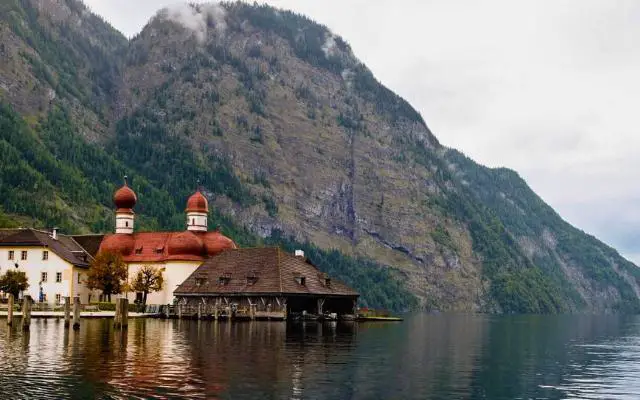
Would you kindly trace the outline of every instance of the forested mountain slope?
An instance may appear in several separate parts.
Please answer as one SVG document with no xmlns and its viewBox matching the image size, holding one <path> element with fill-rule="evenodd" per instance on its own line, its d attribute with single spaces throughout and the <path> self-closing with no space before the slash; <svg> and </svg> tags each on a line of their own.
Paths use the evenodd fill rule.
<svg viewBox="0 0 640 400">
<path fill-rule="evenodd" d="M 512 171 L 488 169 L 439 144 L 419 114 L 408 103 L 377 82 L 370 71 L 354 57 L 347 42 L 303 16 L 268 7 L 237 3 L 174 7 L 158 14 L 136 37 L 128 41 L 74 0 L 11 0 L 0 18 L 4 47 L 0 49 L 0 145 L 5 156 L 0 163 L 0 189 L 4 195 L 0 203 L 10 218 L 0 216 L 0 224 L 60 225 L 67 231 L 102 231 L 112 229 L 110 194 L 124 172 L 129 174 L 140 197 L 138 213 L 141 229 L 180 229 L 183 225 L 183 204 L 199 178 L 216 209 L 216 221 L 242 244 L 278 243 L 289 248 L 303 246 L 321 268 L 338 274 L 362 292 L 366 304 L 400 309 L 418 306 L 429 309 L 504 312 L 554 312 L 580 310 L 637 310 L 639 305 L 637 268 L 602 243 L 567 224 Z M 72 54 L 68 59 L 54 54 Z"/>
</svg>

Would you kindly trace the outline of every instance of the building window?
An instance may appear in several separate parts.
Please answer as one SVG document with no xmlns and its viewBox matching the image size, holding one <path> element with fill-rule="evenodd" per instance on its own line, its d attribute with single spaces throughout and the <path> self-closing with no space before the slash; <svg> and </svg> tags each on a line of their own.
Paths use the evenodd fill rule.
<svg viewBox="0 0 640 400">
<path fill-rule="evenodd" d="M 42 253 L 42 260 L 48 260 L 49 256 L 49 252 L 46 250 L 45 249 Z"/>
<path fill-rule="evenodd" d="M 10 260 L 14 260 L 15 256 L 15 254 L 13 250 L 9 250 L 8 255 L 8 259 Z"/>
<path fill-rule="evenodd" d="M 56 304 L 60 304 L 61 302 L 61 294 L 56 294 L 55 296 L 55 300 Z"/>
<path fill-rule="evenodd" d="M 128 221 L 125 221 L 125 227 L 129 228 L 127 227 L 129 227 Z"/>
<path fill-rule="evenodd" d="M 56 272 L 56 282 L 58 283 L 62 282 L 62 273 L 60 272 Z"/>
<path fill-rule="evenodd" d="M 191 225 L 195 225 L 195 220 L 193 217 L 191 220 Z"/>
<path fill-rule="evenodd" d="M 27 251 L 21 251 L 21 260 L 27 260 Z"/>
<path fill-rule="evenodd" d="M 81 281 L 81 275 L 82 274 L 78 273 L 77 278 L 77 283 L 79 284 L 83 283 Z"/>
<path fill-rule="evenodd" d="M 41 282 L 47 282 L 48 277 L 48 273 L 46 272 L 42 272 L 41 275 Z"/>
<path fill-rule="evenodd" d="M 299 276 L 295 278 L 297 283 L 300 285 L 305 286 L 306 282 L 306 278 L 302 276 Z"/>
</svg>

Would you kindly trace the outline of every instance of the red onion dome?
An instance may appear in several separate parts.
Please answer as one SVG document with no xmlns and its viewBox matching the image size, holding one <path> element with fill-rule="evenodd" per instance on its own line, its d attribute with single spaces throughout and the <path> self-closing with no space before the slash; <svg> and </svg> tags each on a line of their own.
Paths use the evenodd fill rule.
<svg viewBox="0 0 640 400">
<path fill-rule="evenodd" d="M 195 255 L 199 256 L 202 255 L 204 248 L 203 243 L 196 235 L 189 231 L 185 231 L 171 236 L 168 245 L 168 255 Z"/>
<path fill-rule="evenodd" d="M 99 249 L 100 252 L 106 251 L 107 252 L 119 253 L 122 255 L 130 255 L 135 245 L 135 240 L 133 235 L 125 234 L 113 234 L 105 237 L 102 242 Z"/>
<path fill-rule="evenodd" d="M 115 205 L 117 209 L 121 209 L 128 210 L 132 209 L 135 205 L 137 201 L 137 197 L 135 193 L 125 182 L 124 186 L 123 186 L 115 192 L 113 199 Z"/>
<path fill-rule="evenodd" d="M 207 232 L 201 236 L 204 242 L 205 249 L 208 256 L 213 256 L 218 254 L 225 250 L 232 249 L 236 249 L 237 247 L 233 240 L 223 235 L 222 233 L 216 231 L 214 232 Z"/>
<path fill-rule="evenodd" d="M 205 196 L 199 191 L 199 190 L 191 196 L 187 201 L 186 212 L 191 212 L 208 213 L 208 202 Z"/>
</svg>

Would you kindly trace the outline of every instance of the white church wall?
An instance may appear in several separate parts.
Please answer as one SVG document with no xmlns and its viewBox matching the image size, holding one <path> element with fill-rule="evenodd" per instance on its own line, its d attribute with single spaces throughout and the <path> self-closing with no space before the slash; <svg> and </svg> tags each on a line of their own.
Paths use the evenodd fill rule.
<svg viewBox="0 0 640 400">
<path fill-rule="evenodd" d="M 140 269 L 145 265 L 151 265 L 158 268 L 165 268 L 163 273 L 164 279 L 164 286 L 162 291 L 154 293 L 149 293 L 147 300 L 147 304 L 157 304 L 161 305 L 173 303 L 174 297 L 173 293 L 177 286 L 184 282 L 203 262 L 197 261 L 167 261 L 162 263 L 133 263 L 128 265 L 128 274 L 130 282 L 134 279 Z M 136 299 L 136 292 L 127 294 L 130 304 Z"/>
</svg>

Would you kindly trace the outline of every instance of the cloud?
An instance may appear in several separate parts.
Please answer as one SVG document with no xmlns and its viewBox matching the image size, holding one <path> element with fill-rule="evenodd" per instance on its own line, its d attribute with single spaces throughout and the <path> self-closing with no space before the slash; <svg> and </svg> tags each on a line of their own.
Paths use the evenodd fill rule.
<svg viewBox="0 0 640 400">
<path fill-rule="evenodd" d="M 224 34 L 227 26 L 225 21 L 226 11 L 219 3 L 210 3 L 195 5 L 183 3 L 171 5 L 162 9 L 157 13 L 157 17 L 169 20 L 182 26 L 187 30 L 191 31 L 197 40 L 202 43 L 206 40 L 209 26 L 212 25 L 220 37 Z"/>
</svg>

